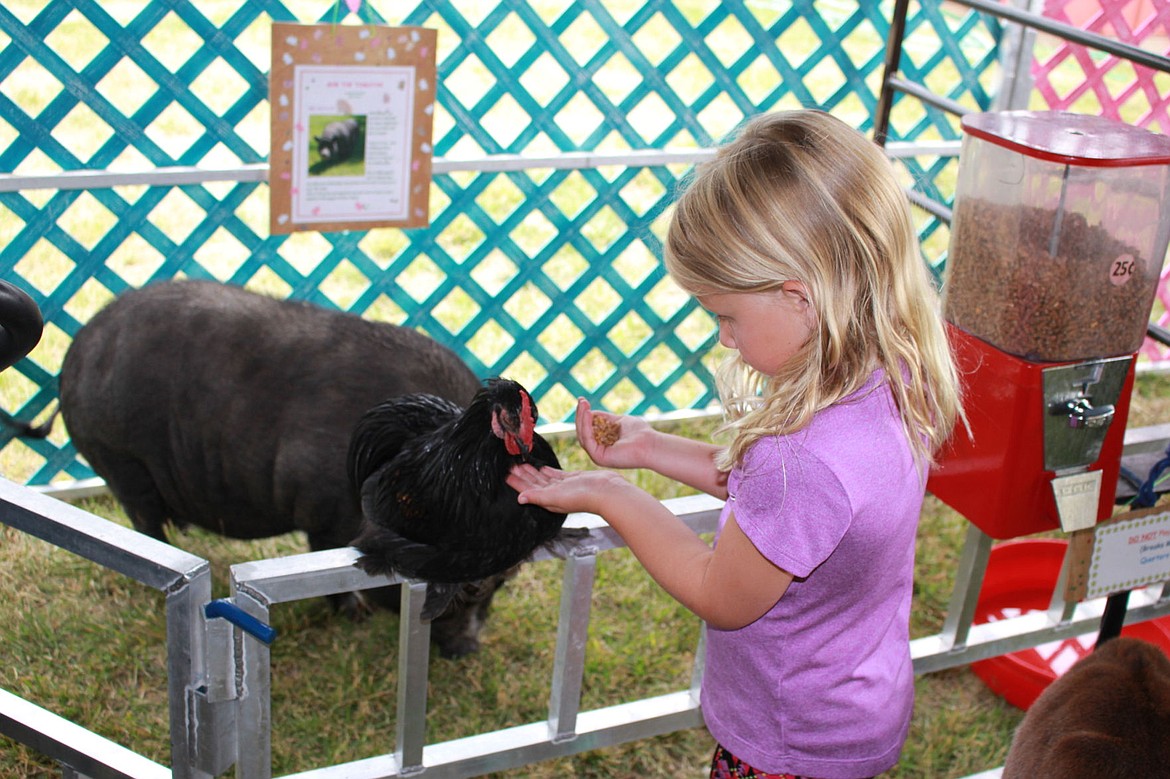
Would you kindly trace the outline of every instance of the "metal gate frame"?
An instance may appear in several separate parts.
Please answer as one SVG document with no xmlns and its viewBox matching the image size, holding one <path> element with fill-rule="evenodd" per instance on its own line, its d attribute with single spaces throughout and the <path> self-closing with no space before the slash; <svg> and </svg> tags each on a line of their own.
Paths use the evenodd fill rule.
<svg viewBox="0 0 1170 779">
<path fill-rule="evenodd" d="M 431 745 L 426 744 L 427 689 L 429 662 L 429 624 L 420 620 L 427 585 L 396 577 L 371 577 L 353 566 L 359 552 L 346 548 L 238 564 L 231 567 L 232 600 L 245 613 L 265 624 L 273 604 L 401 583 L 396 743 L 384 755 L 301 773 L 297 777 L 334 778 L 406 777 L 426 771 L 426 776 L 447 777 L 473 776 L 703 725 L 698 698 L 704 659 L 702 631 L 689 689 L 588 711 L 579 711 L 597 554 L 624 546 L 623 540 L 598 517 L 590 514 L 571 514 L 565 525 L 589 529 L 589 537 L 576 541 L 565 560 L 547 720 Z M 238 741 L 251 746 L 237 761 L 237 779 L 271 778 L 271 674 L 268 644 L 237 627 L 237 644 L 243 650 L 238 669 L 229 663 L 221 668 L 227 679 L 240 679 L 233 692 L 239 700 Z M 698 533 L 714 532 L 723 501 L 702 495 L 666 500 L 664 505 Z M 553 559 L 547 551 L 540 550 L 533 560 Z"/>
<path fill-rule="evenodd" d="M 165 594 L 166 612 L 168 692 L 172 765 L 169 769 L 4 690 L 0 690 L 0 732 L 63 763 L 65 775 L 118 779 L 150 779 L 167 775 L 182 779 L 203 779 L 212 775 L 198 767 L 202 759 L 223 747 L 219 742 L 225 734 L 235 738 L 231 709 L 208 703 L 206 695 L 204 605 L 211 600 L 211 570 L 206 560 L 28 488 L 0 478 L 0 522 L 101 565 Z"/>
<path fill-rule="evenodd" d="M 396 740 L 383 755 L 289 775 L 284 779 L 393 779 L 421 774 L 447 778 L 473 776 L 702 725 L 700 687 L 705 663 L 701 632 L 690 689 L 581 713 L 579 706 L 597 553 L 625 546 L 619 536 L 594 514 L 572 514 L 566 525 L 590 529 L 589 537 L 578 542 L 565 561 L 556 647 L 547 720 L 435 744 L 426 743 L 427 683 L 429 656 L 429 626 L 420 620 L 426 585 L 393 577 L 369 577 L 353 566 L 358 553 L 348 548 L 238 564 L 231 568 L 233 603 L 254 619 L 266 624 L 274 604 L 402 582 Z M 993 539 L 971 524 L 956 572 L 946 620 L 940 633 L 911 641 L 911 652 L 916 676 L 948 669 L 1047 643 L 1095 633 L 1101 624 L 1106 598 L 1076 603 L 1062 599 L 1069 560 L 1061 568 L 1049 610 L 987 623 L 972 624 Z M 236 763 L 237 779 L 271 779 L 271 671 L 268 644 L 238 627 L 232 645 L 241 649 L 239 659 L 220 668 L 224 689 L 239 702 L 237 741 L 251 745 Z M 662 503 L 698 533 L 713 532 L 723 503 L 707 495 L 666 500 Z M 1170 615 L 1170 581 L 1132 592 L 1125 622 L 1135 623 Z M 1170 424 L 1126 431 L 1126 454 L 1161 451 L 1170 439 Z M 551 559 L 543 550 L 534 560 Z"/>
</svg>

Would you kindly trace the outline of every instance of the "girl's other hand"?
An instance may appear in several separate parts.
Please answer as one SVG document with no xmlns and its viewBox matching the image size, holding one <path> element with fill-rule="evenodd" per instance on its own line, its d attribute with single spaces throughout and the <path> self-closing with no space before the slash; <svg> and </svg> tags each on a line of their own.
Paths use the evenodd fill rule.
<svg viewBox="0 0 1170 779">
<path fill-rule="evenodd" d="M 576 431 L 579 443 L 595 464 L 603 467 L 620 468 L 644 468 L 655 431 L 643 418 L 611 414 L 607 412 L 593 411 L 588 401 L 582 397 L 578 402 L 575 419 Z M 616 438 L 611 435 L 599 442 L 594 431 L 594 418 L 601 420 L 601 426 L 616 433 Z"/>
<path fill-rule="evenodd" d="M 625 487 L 633 487 L 616 472 L 595 470 L 579 471 L 564 471 L 550 467 L 537 468 L 531 464 L 523 463 L 514 467 L 506 479 L 507 484 L 518 492 L 518 502 L 536 504 L 553 511 L 562 513 L 585 512 L 602 514 L 604 510 L 603 502 Z"/>
</svg>

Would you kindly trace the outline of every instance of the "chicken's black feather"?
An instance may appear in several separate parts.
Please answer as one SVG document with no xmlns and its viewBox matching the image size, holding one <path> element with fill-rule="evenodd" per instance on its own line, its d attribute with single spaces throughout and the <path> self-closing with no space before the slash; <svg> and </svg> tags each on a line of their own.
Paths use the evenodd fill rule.
<svg viewBox="0 0 1170 779">
<path fill-rule="evenodd" d="M 432 431 L 453 420 L 463 412 L 463 407 L 452 401 L 432 394 L 418 393 L 401 396 L 383 402 L 364 413 L 353 430 L 348 451 L 347 470 L 351 486 L 359 495 L 363 483 L 378 468 L 393 460 L 406 444 L 419 436 Z"/>
<path fill-rule="evenodd" d="M 538 410 L 520 384 L 504 379 L 491 379 L 465 409 L 430 395 L 411 395 L 387 400 L 366 413 L 353 431 L 348 458 L 350 478 L 360 496 L 363 517 L 362 530 L 352 544 L 362 553 L 355 564 L 370 574 L 396 573 L 442 585 L 473 581 L 505 572 L 524 561 L 539 547 L 558 537 L 566 516 L 532 504 L 521 504 L 506 479 L 513 466 L 525 460 L 539 467 L 560 465 L 549 443 L 532 431 Z M 513 445 L 510 453 L 503 436 L 515 433 L 511 440 L 530 439 Z"/>
</svg>

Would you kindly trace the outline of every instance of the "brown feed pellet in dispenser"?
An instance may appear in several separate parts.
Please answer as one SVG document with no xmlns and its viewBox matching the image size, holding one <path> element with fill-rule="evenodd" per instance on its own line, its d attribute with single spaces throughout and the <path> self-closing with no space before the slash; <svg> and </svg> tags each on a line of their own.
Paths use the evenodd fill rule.
<svg viewBox="0 0 1170 779">
<path fill-rule="evenodd" d="M 1048 361 L 1078 360 L 1120 355 L 1135 351 L 1142 343 L 1158 277 L 1146 270 L 1149 260 L 1102 228 L 1089 225 L 1079 213 L 1065 213 L 1054 241 L 1055 212 L 1037 207 L 1007 206 L 973 198 L 957 202 L 945 290 L 945 315 L 952 323 L 1006 351 L 1029 360 Z M 1132 258 L 1135 270 L 1124 284 L 1111 283 L 1109 274 L 1118 258 Z"/>
<path fill-rule="evenodd" d="M 609 418 L 595 415 L 592 418 L 592 431 L 595 442 L 603 446 L 611 446 L 616 443 L 620 436 L 620 423 Z"/>
</svg>

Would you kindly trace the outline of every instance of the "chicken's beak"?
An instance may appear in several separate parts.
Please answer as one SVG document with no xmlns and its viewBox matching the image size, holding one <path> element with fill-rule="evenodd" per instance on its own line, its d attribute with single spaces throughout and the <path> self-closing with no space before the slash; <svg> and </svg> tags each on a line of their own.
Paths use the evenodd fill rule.
<svg viewBox="0 0 1170 779">
<path fill-rule="evenodd" d="M 518 455 L 527 460 L 531 450 L 518 435 L 508 432 L 503 438 L 506 451 L 513 456 Z"/>
<path fill-rule="evenodd" d="M 520 456 L 527 461 L 532 449 L 532 432 L 533 426 L 531 420 L 525 417 L 521 417 L 518 422 L 514 422 L 497 406 L 492 412 L 491 421 L 493 434 L 503 441 L 507 452 L 513 456 Z"/>
</svg>

